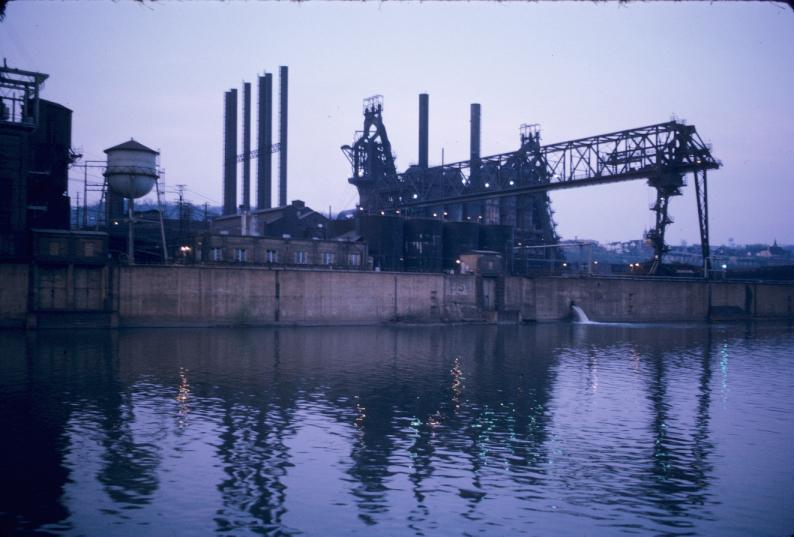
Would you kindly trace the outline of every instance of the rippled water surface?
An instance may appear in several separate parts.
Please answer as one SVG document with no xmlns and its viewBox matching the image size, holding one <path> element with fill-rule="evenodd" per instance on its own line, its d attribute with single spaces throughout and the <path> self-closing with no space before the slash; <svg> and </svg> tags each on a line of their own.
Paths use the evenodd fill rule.
<svg viewBox="0 0 794 537">
<path fill-rule="evenodd" d="M 790 325 L 630 326 L 549 324 L 529 326 L 371 327 L 268 329 L 208 329 L 0 333 L 0 465 L 0 535 L 393 535 L 692 535 L 789 537 L 794 531 L 794 330 Z"/>
</svg>

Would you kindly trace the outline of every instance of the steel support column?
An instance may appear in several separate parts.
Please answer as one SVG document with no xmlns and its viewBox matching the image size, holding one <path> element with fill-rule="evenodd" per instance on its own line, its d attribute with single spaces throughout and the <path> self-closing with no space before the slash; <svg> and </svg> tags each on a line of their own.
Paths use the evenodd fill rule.
<svg viewBox="0 0 794 537">
<path fill-rule="evenodd" d="M 708 222 L 707 174 L 707 170 L 702 168 L 702 177 L 697 170 L 694 171 L 696 196 L 697 204 L 703 261 L 704 278 L 709 278 L 711 271 L 711 263 Z"/>
<path fill-rule="evenodd" d="M 669 249 L 665 242 L 665 234 L 667 225 L 673 222 L 668 213 L 670 194 L 661 188 L 656 188 L 657 198 L 655 203 L 652 208 L 655 213 L 655 227 L 646 234 L 646 238 L 650 241 L 654 252 L 651 266 L 649 270 L 649 274 L 655 274 L 662 263 L 664 255 Z"/>
</svg>

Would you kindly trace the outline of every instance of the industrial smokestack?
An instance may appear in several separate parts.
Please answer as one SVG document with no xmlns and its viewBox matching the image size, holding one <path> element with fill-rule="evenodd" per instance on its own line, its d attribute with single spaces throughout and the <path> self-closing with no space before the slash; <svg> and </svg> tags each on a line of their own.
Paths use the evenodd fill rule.
<svg viewBox="0 0 794 537">
<path fill-rule="evenodd" d="M 271 73 L 266 73 L 258 78 L 258 137 L 257 146 L 258 152 L 257 185 L 257 205 L 258 209 L 272 208 L 272 77 Z"/>
<path fill-rule="evenodd" d="M 480 123 L 481 111 L 479 103 L 472 103 L 470 109 L 470 174 L 469 178 L 472 184 L 478 187 L 481 186 L 480 169 Z M 478 201 L 465 204 L 465 212 L 467 218 L 476 219 L 483 216 L 485 201 Z"/>
<path fill-rule="evenodd" d="M 236 214 L 236 177 L 237 163 L 236 159 L 237 137 L 237 90 L 233 89 L 225 93 L 225 116 L 224 139 L 224 181 L 223 204 L 223 215 Z"/>
<path fill-rule="evenodd" d="M 424 169 L 428 167 L 428 154 L 429 132 L 429 95 L 424 93 L 419 95 L 419 166 Z"/>
<path fill-rule="evenodd" d="M 481 109 L 479 103 L 472 103 L 470 110 L 470 163 L 472 170 L 479 167 L 480 153 L 480 123 Z"/>
<path fill-rule="evenodd" d="M 279 142 L 280 146 L 279 165 L 279 206 L 284 207 L 287 205 L 287 165 L 288 145 L 287 141 L 288 135 L 287 129 L 288 121 L 288 66 L 280 66 L 279 70 L 280 78 L 280 110 L 279 123 L 280 137 Z"/>
<path fill-rule="evenodd" d="M 243 182 L 243 191 L 242 204 L 245 211 L 250 210 L 250 182 L 251 140 L 251 84 L 244 81 L 243 88 Z"/>
</svg>

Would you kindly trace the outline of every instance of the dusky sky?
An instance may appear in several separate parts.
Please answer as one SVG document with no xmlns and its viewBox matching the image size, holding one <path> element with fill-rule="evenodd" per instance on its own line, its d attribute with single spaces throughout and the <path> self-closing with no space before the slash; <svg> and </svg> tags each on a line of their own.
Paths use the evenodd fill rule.
<svg viewBox="0 0 794 537">
<path fill-rule="evenodd" d="M 347 181 L 350 166 L 340 150 L 362 126 L 361 103 L 365 96 L 384 94 L 384 118 L 401 171 L 417 160 L 418 93 L 430 93 L 430 164 L 439 164 L 443 147 L 447 163 L 468 158 L 469 102 L 482 104 L 482 155 L 516 150 L 520 123 L 540 123 L 544 144 L 667 121 L 674 116 L 692 123 L 725 166 L 709 175 L 711 242 L 794 242 L 794 98 L 794 10 L 781 3 L 562 3 L 382 2 L 360 3 L 290 2 L 83 2 L 10 2 L 0 29 L 0 53 L 11 66 L 50 74 L 42 96 L 73 109 L 73 146 L 90 159 L 104 159 L 103 149 L 132 138 L 160 150 L 170 200 L 175 184 L 185 184 L 190 202 L 221 204 L 224 90 L 254 82 L 253 108 L 256 104 L 256 75 L 273 71 L 276 91 L 278 65 L 290 66 L 289 199 L 302 199 L 319 211 L 351 209 L 359 198 Z M 551 196 L 561 238 L 588 238 L 606 241 L 639 238 L 653 223 L 653 193 L 643 180 L 629 183 L 555 192 Z M 668 243 L 699 242 L 692 180 L 682 197 L 672 199 Z M 71 195 L 82 189 L 82 171 L 72 169 Z"/>
</svg>

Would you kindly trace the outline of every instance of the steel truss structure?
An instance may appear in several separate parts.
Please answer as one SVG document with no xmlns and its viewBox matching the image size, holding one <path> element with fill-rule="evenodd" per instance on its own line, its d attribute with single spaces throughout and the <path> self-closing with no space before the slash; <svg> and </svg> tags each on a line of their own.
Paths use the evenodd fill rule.
<svg viewBox="0 0 794 537">
<path fill-rule="evenodd" d="M 260 150 L 252 150 L 247 153 L 243 153 L 233 156 L 232 160 L 239 163 L 245 162 L 246 158 L 251 160 L 256 159 L 260 157 Z M 270 153 L 273 154 L 279 153 L 281 147 L 280 143 L 276 143 L 271 145 Z"/>
<path fill-rule="evenodd" d="M 540 145 L 540 134 L 537 125 L 521 125 L 521 146 L 515 151 L 429 168 L 413 166 L 401 174 L 396 172 L 393 156 L 382 118 L 382 97 L 377 96 L 364 101 L 364 131 L 357 134 L 353 145 L 341 147 L 352 165 L 353 176 L 348 181 L 358 188 L 360 196 L 359 210 L 370 214 L 385 213 L 447 218 L 453 220 L 475 219 L 485 223 L 512 224 L 516 229 L 516 241 L 552 243 L 557 241 L 547 191 L 644 179 L 656 190 L 656 201 L 651 208 L 656 214 L 656 225 L 646 236 L 655 251 L 649 272 L 655 272 L 669 249 L 664 240 L 667 226 L 673 221 L 668 212 L 669 197 L 680 195 L 686 173 L 694 173 L 705 274 L 710 270 L 708 227 L 707 171 L 720 168 L 721 163 L 712 156 L 709 146 L 702 141 L 694 126 L 674 121 L 547 145 Z M 522 228 L 534 230 L 534 234 L 521 233 Z"/>
<path fill-rule="evenodd" d="M 41 87 L 49 75 L 7 67 L 5 60 L 0 68 L 0 123 L 24 127 L 32 130 L 37 127 L 39 116 L 39 96 Z"/>
</svg>

